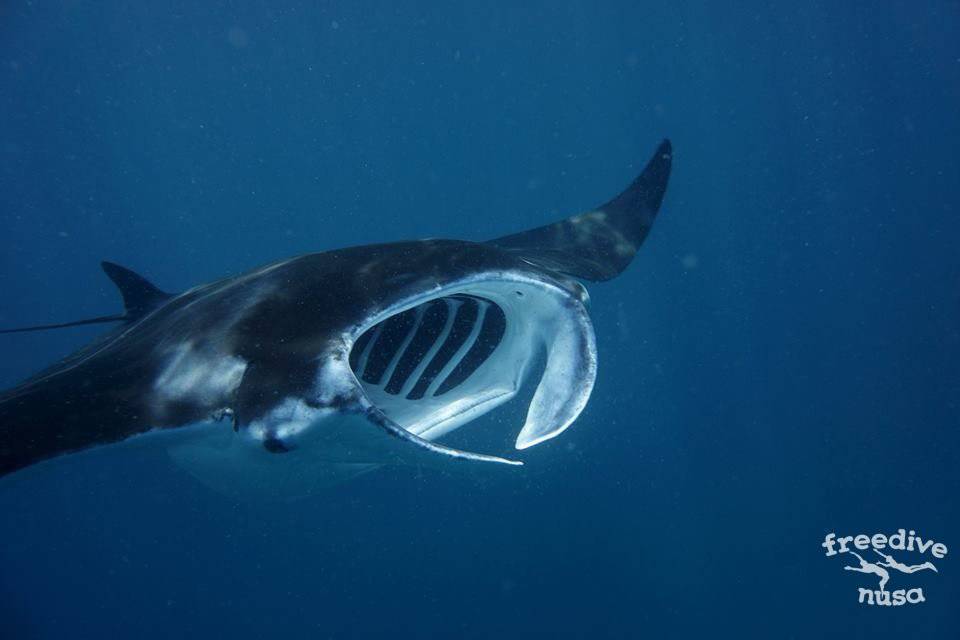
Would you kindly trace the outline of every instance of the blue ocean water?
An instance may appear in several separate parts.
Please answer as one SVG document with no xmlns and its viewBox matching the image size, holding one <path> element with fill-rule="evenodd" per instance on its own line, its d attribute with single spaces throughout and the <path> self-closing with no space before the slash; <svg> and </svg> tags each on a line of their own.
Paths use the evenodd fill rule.
<svg viewBox="0 0 960 640">
<path fill-rule="evenodd" d="M 921 584 L 927 602 L 888 609 L 857 603 L 857 588 L 871 582 L 824 553 L 823 536 L 910 530 L 948 545 L 960 545 L 958 399 L 960 395 L 960 118 L 960 8 L 954 2 L 661 3 L 528 2 L 461 5 L 427 2 L 40 3 L 13 0 L 0 4 L 0 326 L 72 320 L 120 311 L 119 298 L 97 263 L 119 261 L 174 292 L 286 256 L 364 243 L 430 237 L 485 239 L 545 223 L 603 202 L 631 180 L 664 136 L 675 144 L 674 171 L 661 216 L 630 270 L 612 282 L 590 286 L 600 359 L 599 379 L 586 412 L 567 433 L 524 454 L 525 468 L 469 473 L 387 468 L 305 501 L 252 505 L 217 495 L 151 451 L 83 456 L 23 479 L 0 479 L 0 638 L 139 637 L 573 637 L 950 638 L 960 637 L 960 568 L 952 554 L 897 584 Z M 99 334 L 95 327 L 0 337 L 0 384 L 12 384 Z M 505 453 L 525 409 L 517 401 L 464 429 L 501 433 Z"/>
</svg>

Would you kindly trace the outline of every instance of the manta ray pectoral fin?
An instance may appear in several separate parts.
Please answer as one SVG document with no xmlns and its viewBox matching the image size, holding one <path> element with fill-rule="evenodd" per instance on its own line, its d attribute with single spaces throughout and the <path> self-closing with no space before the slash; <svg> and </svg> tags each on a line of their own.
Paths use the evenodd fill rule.
<svg viewBox="0 0 960 640">
<path fill-rule="evenodd" d="M 670 175 L 672 162 L 672 147 L 669 140 L 663 140 L 641 174 L 619 195 L 596 209 L 541 227 L 491 240 L 490 244 L 509 251 L 536 265 L 591 281 L 603 281 L 615 277 L 627 267 L 649 232 L 662 202 Z"/>
</svg>

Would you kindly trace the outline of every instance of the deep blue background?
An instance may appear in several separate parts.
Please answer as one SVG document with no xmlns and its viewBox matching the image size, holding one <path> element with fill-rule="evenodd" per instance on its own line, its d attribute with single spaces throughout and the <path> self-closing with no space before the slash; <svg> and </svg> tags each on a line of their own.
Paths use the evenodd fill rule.
<svg viewBox="0 0 960 640">
<path fill-rule="evenodd" d="M 665 135 L 675 142 L 675 170 L 662 215 L 631 269 L 615 282 L 591 287 L 601 362 L 592 402 L 569 433 L 526 454 L 527 467 L 468 476 L 404 469 L 384 470 L 302 503 L 252 506 L 223 499 L 150 453 L 81 457 L 31 476 L 0 481 L 0 637 L 334 637 L 370 633 L 412 636 L 506 637 L 540 633 L 634 637 L 958 637 L 960 567 L 951 553 L 938 574 L 915 574 L 929 601 L 919 606 L 873 611 L 856 603 L 856 586 L 870 583 L 821 553 L 822 536 L 912 528 L 949 545 L 960 545 L 958 399 L 960 395 L 960 118 L 960 8 L 953 2 L 752 4 L 561 2 L 453 8 L 446 3 L 97 3 L 11 1 L 0 7 L 0 326 L 68 320 L 118 311 L 119 299 L 97 267 L 100 258 L 126 263 L 172 291 L 298 253 L 377 241 L 425 237 L 490 238 L 588 208 L 625 186 Z M 0 381 L 7 386 L 92 337 L 96 329 L 2 337 Z M 517 402 L 469 428 L 516 433 L 525 410 Z"/>
</svg>

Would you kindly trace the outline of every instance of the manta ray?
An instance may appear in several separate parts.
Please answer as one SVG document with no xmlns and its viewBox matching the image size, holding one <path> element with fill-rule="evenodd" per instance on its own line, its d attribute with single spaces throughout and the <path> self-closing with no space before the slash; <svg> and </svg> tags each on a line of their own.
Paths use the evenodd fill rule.
<svg viewBox="0 0 960 640">
<path fill-rule="evenodd" d="M 511 399 L 536 369 L 543 369 L 514 446 L 521 451 L 559 435 L 574 422 L 589 400 L 597 372 L 596 340 L 587 309 L 589 295 L 581 281 L 605 281 L 622 273 L 646 238 L 663 199 L 671 169 L 672 145 L 665 139 L 641 173 L 622 193 L 599 207 L 555 223 L 484 242 L 436 239 L 367 245 L 297 256 L 176 294 L 167 293 L 129 269 L 105 261 L 101 266 L 123 296 L 124 313 L 85 320 L 5 330 L 9 333 L 106 322 L 117 323 L 111 332 L 0 395 L 0 477 L 67 454 L 123 444 L 160 446 L 204 483 L 229 491 L 252 489 L 283 494 L 305 493 L 383 465 L 522 464 L 519 460 L 453 449 L 437 440 Z"/>
</svg>

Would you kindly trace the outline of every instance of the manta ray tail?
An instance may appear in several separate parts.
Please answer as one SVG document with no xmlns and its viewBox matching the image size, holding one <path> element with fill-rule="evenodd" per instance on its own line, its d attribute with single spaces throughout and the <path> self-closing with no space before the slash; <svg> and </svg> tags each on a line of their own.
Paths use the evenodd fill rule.
<svg viewBox="0 0 960 640">
<path fill-rule="evenodd" d="M 127 318 L 123 315 L 110 315 L 63 323 L 30 326 L 7 329 L 0 329 L 0 334 L 37 331 L 70 327 L 90 324 L 107 323 L 111 322 L 122 321 Z"/>
<path fill-rule="evenodd" d="M 531 263 L 591 281 L 603 281 L 613 278 L 625 269 L 646 237 L 659 210 L 670 176 L 672 160 L 672 147 L 669 140 L 663 140 L 643 171 L 622 193 L 594 210 L 579 214 L 555 223 L 488 241 L 493 245 L 515 253 Z"/>
<path fill-rule="evenodd" d="M 162 304 L 174 295 L 162 291 L 143 277 L 128 269 L 114 263 L 103 261 L 101 265 L 105 273 L 118 288 L 123 298 L 125 313 L 61 323 L 38 325 L 0 330 L 0 334 L 25 332 L 64 328 L 84 325 L 137 320 Z"/>
</svg>

